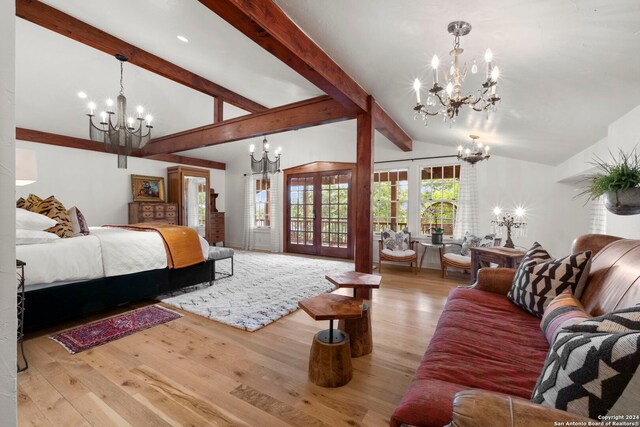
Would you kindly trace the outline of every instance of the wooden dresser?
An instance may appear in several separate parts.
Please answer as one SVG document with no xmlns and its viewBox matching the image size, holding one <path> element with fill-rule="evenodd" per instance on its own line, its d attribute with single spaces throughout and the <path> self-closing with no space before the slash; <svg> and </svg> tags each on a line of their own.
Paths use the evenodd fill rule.
<svg viewBox="0 0 640 427">
<path fill-rule="evenodd" d="M 132 202 L 129 205 L 129 224 L 152 222 L 164 222 L 170 224 L 178 224 L 178 207 L 177 203 L 164 203 Z"/>
<path fill-rule="evenodd" d="M 214 244 L 218 242 L 222 242 L 224 246 L 225 234 L 225 216 L 224 212 L 210 212 L 209 217 L 209 234 L 207 240 L 211 243 L 209 244 Z"/>
</svg>

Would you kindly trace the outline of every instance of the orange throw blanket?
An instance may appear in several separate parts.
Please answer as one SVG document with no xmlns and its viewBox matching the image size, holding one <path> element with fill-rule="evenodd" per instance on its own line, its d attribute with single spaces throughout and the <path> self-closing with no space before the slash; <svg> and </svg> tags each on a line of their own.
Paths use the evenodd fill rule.
<svg viewBox="0 0 640 427">
<path fill-rule="evenodd" d="M 157 231 L 162 237 L 167 254 L 167 263 L 169 268 L 177 269 L 194 265 L 205 261 L 203 255 L 199 237 L 197 233 L 194 229 L 183 226 L 172 225 L 164 223 L 156 223 L 153 222 L 124 225 L 108 225 L 108 227 L 120 228 L 141 231 Z"/>
</svg>

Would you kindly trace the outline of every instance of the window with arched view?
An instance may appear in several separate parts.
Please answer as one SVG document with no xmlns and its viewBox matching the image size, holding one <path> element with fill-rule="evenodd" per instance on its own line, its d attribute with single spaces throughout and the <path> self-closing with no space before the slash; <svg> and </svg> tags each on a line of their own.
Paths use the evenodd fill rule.
<svg viewBox="0 0 640 427">
<path fill-rule="evenodd" d="M 389 228 L 395 231 L 401 230 L 407 227 L 408 215 L 408 169 L 397 169 L 393 170 L 377 171 L 374 174 L 373 191 L 373 231 L 377 233 Z"/>
<path fill-rule="evenodd" d="M 452 235 L 454 227 L 458 203 L 458 197 L 460 170 L 458 165 L 445 165 L 447 166 L 427 167 L 422 168 L 421 173 L 420 202 L 421 234 L 425 235 L 430 233 L 437 228 L 443 228 L 445 235 Z"/>
</svg>

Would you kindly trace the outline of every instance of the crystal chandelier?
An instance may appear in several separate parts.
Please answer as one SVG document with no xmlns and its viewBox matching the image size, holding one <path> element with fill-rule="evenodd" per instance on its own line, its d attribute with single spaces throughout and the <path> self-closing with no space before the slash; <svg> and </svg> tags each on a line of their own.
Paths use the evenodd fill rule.
<svg viewBox="0 0 640 427">
<path fill-rule="evenodd" d="M 433 56 L 431 63 L 433 74 L 433 85 L 428 91 L 426 103 L 422 104 L 420 91 L 422 86 L 420 80 L 416 78 L 413 85 L 416 95 L 417 103 L 414 108 L 415 114 L 415 119 L 422 117 L 426 127 L 429 116 L 443 115 L 444 121 L 454 122 L 459 113 L 459 108 L 466 104 L 476 111 L 495 111 L 500 100 L 496 93 L 497 83 L 500 71 L 498 67 L 493 65 L 493 55 L 490 49 L 486 50 L 484 58 L 486 63 L 486 79 L 479 90 L 477 97 L 470 93 L 463 95 L 462 90 L 462 84 L 466 78 L 468 69 L 466 62 L 460 70 L 459 58 L 464 51 L 460 46 L 460 37 L 470 33 L 472 26 L 466 21 L 453 21 L 448 26 L 448 32 L 454 36 L 453 48 L 449 53 L 452 58 L 451 65 L 448 71 L 443 73 L 446 84 L 444 88 L 440 86 L 438 72 L 440 61 L 437 55 Z M 476 74 L 479 69 L 474 59 L 471 69 L 472 74 Z"/>
<path fill-rule="evenodd" d="M 462 160 L 467 162 L 473 165 L 478 162 L 484 160 L 488 159 L 490 157 L 489 150 L 490 150 L 489 145 L 485 146 L 477 141 L 480 137 L 476 135 L 469 135 L 471 142 L 465 147 L 461 146 L 463 145 L 458 146 L 457 152 L 457 156 L 458 160 Z"/>
<path fill-rule="evenodd" d="M 134 149 L 141 149 L 147 144 L 151 137 L 151 128 L 152 116 L 148 115 L 142 117 L 144 110 L 141 106 L 136 107 L 137 115 L 136 119 L 127 115 L 127 100 L 124 94 L 123 79 L 123 65 L 129 59 L 118 53 L 115 58 L 120 62 L 120 92 L 116 99 L 115 107 L 112 99 L 106 99 L 106 111 L 100 112 L 100 122 L 96 125 L 93 119 L 96 106 L 94 102 L 88 102 L 89 113 L 90 139 L 105 144 L 108 152 L 118 154 L 118 168 L 127 168 L 127 158 Z"/>
<path fill-rule="evenodd" d="M 250 151 L 251 170 L 253 174 L 263 174 L 263 179 L 267 179 L 269 173 L 279 172 L 280 170 L 281 146 L 275 152 L 275 160 L 270 160 L 268 155 L 269 151 L 269 144 L 265 136 L 262 143 L 263 149 L 261 158 L 257 159 L 254 158 L 255 145 L 251 143 Z"/>
</svg>

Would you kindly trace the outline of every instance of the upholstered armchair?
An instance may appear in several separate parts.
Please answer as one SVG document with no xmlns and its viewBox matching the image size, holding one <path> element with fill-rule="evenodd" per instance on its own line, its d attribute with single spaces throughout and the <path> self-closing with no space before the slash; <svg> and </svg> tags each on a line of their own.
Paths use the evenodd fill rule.
<svg viewBox="0 0 640 427">
<path fill-rule="evenodd" d="M 467 273 L 471 268 L 471 255 L 461 255 L 462 243 L 454 242 L 448 242 L 439 247 L 440 254 L 441 274 L 442 279 L 446 276 L 446 271 L 448 267 L 460 269 Z M 495 238 L 493 242 L 493 246 L 500 246 L 502 238 Z"/>
<path fill-rule="evenodd" d="M 413 274 L 417 274 L 417 254 L 418 252 L 417 247 L 418 241 L 412 240 L 411 233 L 408 233 L 408 245 L 407 249 L 391 249 L 385 246 L 383 239 L 379 239 L 379 272 L 381 272 L 382 264 L 382 260 L 397 262 L 409 262 L 413 272 Z"/>
</svg>

